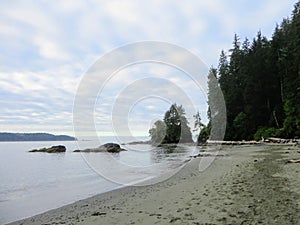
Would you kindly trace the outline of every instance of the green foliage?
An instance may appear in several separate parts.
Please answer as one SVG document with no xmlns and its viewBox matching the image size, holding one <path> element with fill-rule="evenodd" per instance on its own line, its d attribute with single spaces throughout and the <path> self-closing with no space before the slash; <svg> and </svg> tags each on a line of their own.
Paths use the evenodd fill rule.
<svg viewBox="0 0 300 225">
<path fill-rule="evenodd" d="M 209 138 L 210 132 L 210 128 L 208 125 L 207 127 L 205 126 L 206 127 L 202 128 L 198 137 L 197 143 L 199 144 L 203 144 L 206 143 L 206 142 Z"/>
<path fill-rule="evenodd" d="M 195 121 L 194 122 L 194 130 L 192 131 L 196 131 L 200 129 L 200 130 L 205 127 L 205 123 L 204 125 L 201 121 L 201 117 L 199 112 L 198 112 L 194 115 L 193 116 Z"/>
<path fill-rule="evenodd" d="M 211 68 L 209 72 L 208 79 L 208 102 L 209 108 L 208 113 L 208 117 L 210 120 L 209 125 L 209 129 L 210 133 L 209 138 L 212 140 L 223 140 L 223 136 L 226 126 L 226 108 L 223 99 L 224 99 L 222 91 L 221 91 L 217 76 L 217 71 L 215 68 Z"/>
<path fill-rule="evenodd" d="M 246 138 L 248 134 L 248 120 L 247 116 L 244 112 L 240 112 L 235 118 L 233 122 L 234 132 L 235 130 L 235 136 L 234 140 L 241 140 Z"/>
<path fill-rule="evenodd" d="M 149 131 L 151 138 L 151 142 L 154 144 L 158 144 L 162 143 L 165 137 L 166 133 L 166 126 L 164 122 L 160 120 L 159 120 L 154 123 L 155 127 L 149 130 Z"/>
<path fill-rule="evenodd" d="M 256 140 L 257 141 L 262 139 L 262 138 L 266 139 L 270 137 L 275 137 L 279 136 L 280 132 L 279 130 L 273 127 L 270 128 L 266 127 L 261 127 L 263 128 L 259 128 L 254 135 L 254 140 Z"/>
<path fill-rule="evenodd" d="M 176 143 L 180 142 L 183 143 L 192 142 L 192 137 L 190 129 L 189 125 L 188 127 L 188 122 L 185 116 L 185 111 L 181 105 L 177 106 L 176 104 L 173 104 L 170 108 L 165 114 L 164 121 L 166 125 L 166 135 L 164 141 L 166 143 Z"/>
<path fill-rule="evenodd" d="M 170 108 L 165 114 L 164 119 L 164 121 L 156 121 L 154 125 L 155 125 L 155 127 L 149 130 L 149 131 L 151 138 L 152 143 L 156 144 L 163 143 L 184 143 L 193 142 L 191 133 L 190 128 L 188 125 L 188 122 L 185 116 L 185 111 L 182 106 L 177 106 L 176 104 L 172 104 Z"/>
<path fill-rule="evenodd" d="M 252 139 L 254 135 L 258 137 L 263 130 L 267 134 L 273 134 L 269 128 L 280 129 L 280 134 L 287 138 L 300 137 L 300 27 L 300 1 L 297 2 L 291 19 L 284 19 L 281 25 L 276 27 L 271 41 L 258 32 L 251 44 L 247 38 L 241 45 L 238 35 L 234 35 L 233 47 L 229 51 L 229 56 L 222 50 L 219 61 L 218 70 L 212 69 L 209 74 L 209 81 L 213 74 L 217 78 L 225 99 L 226 105 L 227 123 L 225 139 L 230 140 L 247 140 Z M 215 81 L 209 84 L 209 109 L 208 113 L 210 121 L 212 121 L 212 109 L 220 103 L 210 99 L 217 85 Z M 268 127 L 264 130 L 260 127 Z"/>
</svg>

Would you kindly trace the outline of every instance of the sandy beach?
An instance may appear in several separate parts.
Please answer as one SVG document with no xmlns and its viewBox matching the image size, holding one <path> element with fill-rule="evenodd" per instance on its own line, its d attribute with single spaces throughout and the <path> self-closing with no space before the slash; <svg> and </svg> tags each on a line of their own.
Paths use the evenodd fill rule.
<svg viewBox="0 0 300 225">
<path fill-rule="evenodd" d="M 201 158 L 192 158 L 183 169 L 166 181 L 152 185 L 137 187 L 128 187 L 98 195 L 30 218 L 15 222 L 10 224 L 95 224 L 231 224 L 300 224 L 300 163 L 286 163 L 291 159 L 300 159 L 300 148 L 296 146 L 274 146 L 257 145 L 253 146 L 224 146 L 209 168 L 202 172 L 198 169 Z"/>
</svg>

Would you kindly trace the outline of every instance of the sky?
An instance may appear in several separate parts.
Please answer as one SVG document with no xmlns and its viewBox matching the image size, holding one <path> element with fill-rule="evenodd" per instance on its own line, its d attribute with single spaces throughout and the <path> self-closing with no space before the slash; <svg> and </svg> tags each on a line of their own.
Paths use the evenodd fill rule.
<svg viewBox="0 0 300 225">
<path fill-rule="evenodd" d="M 45 132 L 74 135 L 73 117 L 74 100 L 78 94 L 78 88 L 93 66 L 110 52 L 128 44 L 146 41 L 156 41 L 173 44 L 189 51 L 198 57 L 208 67 L 217 65 L 220 52 L 223 48 L 227 52 L 231 48 L 234 34 L 238 34 L 241 40 L 247 37 L 251 40 L 260 30 L 264 36 L 271 38 L 276 25 L 291 14 L 295 0 L 212 0 L 208 1 L 200 0 L 181 1 L 161 0 L 146 1 L 128 0 L 112 0 L 108 1 L 80 0 L 52 1 L 48 0 L 32 1 L 1 0 L 0 6 L 0 132 Z M 181 96 L 187 96 L 196 110 L 200 112 L 203 121 L 207 122 L 206 116 L 207 104 L 205 89 L 201 89 L 189 75 L 175 66 L 154 62 L 128 65 L 118 70 L 111 76 L 107 76 L 101 90 L 97 90 L 96 97 L 91 115 L 97 132 L 102 135 L 112 135 L 119 130 L 123 131 L 123 125 L 134 135 L 148 135 L 148 131 L 157 119 L 162 119 L 165 111 L 175 102 L 184 106 L 187 100 L 181 100 Z M 192 127 L 194 111 L 186 107 L 186 115 Z"/>
</svg>

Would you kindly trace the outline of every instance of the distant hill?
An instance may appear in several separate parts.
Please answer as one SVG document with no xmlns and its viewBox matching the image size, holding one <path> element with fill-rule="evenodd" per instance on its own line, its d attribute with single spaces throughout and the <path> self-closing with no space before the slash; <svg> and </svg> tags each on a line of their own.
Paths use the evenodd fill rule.
<svg viewBox="0 0 300 225">
<path fill-rule="evenodd" d="M 66 135 L 55 135 L 47 133 L 12 133 L 0 132 L 0 141 L 4 142 L 5 141 L 72 141 L 76 140 L 76 138 Z"/>
</svg>

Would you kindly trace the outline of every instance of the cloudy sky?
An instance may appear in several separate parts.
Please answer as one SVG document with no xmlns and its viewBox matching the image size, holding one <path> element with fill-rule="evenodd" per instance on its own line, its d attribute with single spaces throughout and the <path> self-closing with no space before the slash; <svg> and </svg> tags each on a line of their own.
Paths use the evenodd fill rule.
<svg viewBox="0 0 300 225">
<path fill-rule="evenodd" d="M 220 51 L 229 49 L 235 32 L 243 40 L 246 36 L 252 39 L 259 30 L 270 39 L 276 25 L 291 14 L 295 0 L 209 0 L 173 1 L 169 0 L 137 1 L 133 0 L 123 1 L 70 0 L 58 1 L 43 0 L 39 1 L 0 1 L 0 2 L 0 132 L 44 132 L 73 134 L 73 104 L 80 82 L 97 60 L 113 50 L 130 43 L 152 40 L 178 45 L 198 56 L 207 67 L 217 64 Z M 142 63 L 127 66 L 115 72 L 98 91 L 92 114 L 97 132 L 108 135 L 124 126 L 119 120 L 126 117 L 126 125 L 131 133 L 144 136 L 155 120 L 163 117 L 164 112 L 177 97 L 178 103 L 184 105 L 185 100 L 179 98 L 184 95 L 188 96 L 196 110 L 200 111 L 205 122 L 206 106 L 205 94 L 187 74 L 172 66 L 158 63 Z M 191 112 L 187 109 L 187 118 L 192 119 Z M 129 96 L 137 96 L 136 98 L 125 101 Z M 154 94 L 147 91 L 148 89 L 155 90 Z M 142 95 L 145 90 L 148 95 Z M 162 90 L 168 90 L 162 94 Z"/>
</svg>

